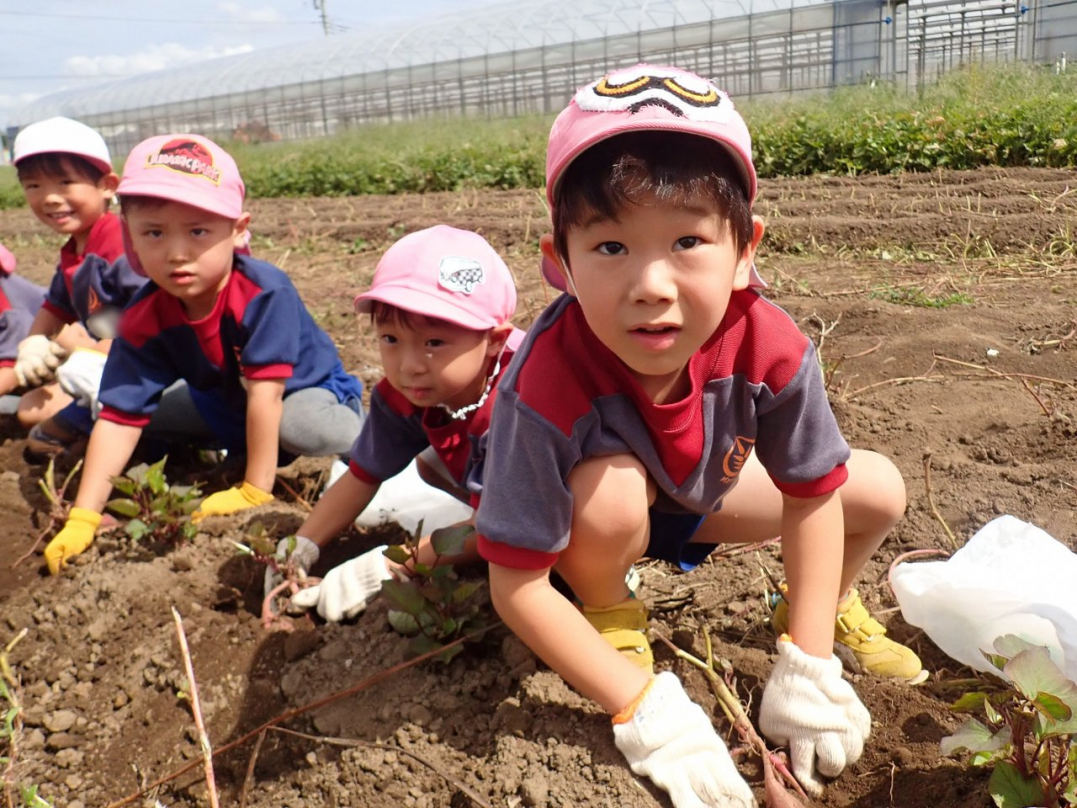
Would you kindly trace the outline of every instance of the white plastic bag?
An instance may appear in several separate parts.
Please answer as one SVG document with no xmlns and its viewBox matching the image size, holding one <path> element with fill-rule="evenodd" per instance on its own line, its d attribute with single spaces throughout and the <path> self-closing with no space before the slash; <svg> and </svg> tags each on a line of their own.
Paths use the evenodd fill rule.
<svg viewBox="0 0 1077 808">
<path fill-rule="evenodd" d="M 449 526 L 468 519 L 474 513 L 471 508 L 448 494 L 425 483 L 419 475 L 416 465 L 413 460 L 401 473 L 383 482 L 374 498 L 355 522 L 358 527 L 372 527 L 394 522 L 410 533 L 414 533 L 421 519 L 423 523 L 423 531 L 426 535 L 437 528 Z M 343 473 L 347 471 L 347 465 L 339 461 L 333 464 L 327 489 Z"/>
<path fill-rule="evenodd" d="M 946 561 L 901 563 L 892 570 L 892 586 L 907 623 L 921 628 L 948 655 L 974 669 L 997 673 L 981 654 L 981 649 L 993 652 L 994 639 L 1010 633 L 1035 644 L 1045 646 L 1069 679 L 1077 680 L 1077 555 L 1044 531 L 1007 514 L 988 523 Z"/>
</svg>

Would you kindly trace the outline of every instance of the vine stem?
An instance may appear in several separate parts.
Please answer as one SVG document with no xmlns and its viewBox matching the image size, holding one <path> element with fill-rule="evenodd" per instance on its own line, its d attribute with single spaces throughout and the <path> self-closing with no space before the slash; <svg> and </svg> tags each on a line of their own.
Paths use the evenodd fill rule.
<svg viewBox="0 0 1077 808">
<path fill-rule="evenodd" d="M 181 616 L 177 609 L 173 606 L 171 610 L 175 621 L 178 639 L 190 689 L 191 706 L 196 728 L 198 732 L 204 765 L 205 775 L 211 808 L 218 808 L 219 804 L 212 759 L 213 753 L 203 719 L 195 675 Z"/>
</svg>

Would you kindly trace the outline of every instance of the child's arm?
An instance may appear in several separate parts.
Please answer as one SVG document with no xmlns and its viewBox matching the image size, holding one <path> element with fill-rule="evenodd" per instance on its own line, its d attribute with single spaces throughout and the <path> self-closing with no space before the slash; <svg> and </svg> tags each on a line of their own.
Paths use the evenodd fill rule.
<svg viewBox="0 0 1077 808">
<path fill-rule="evenodd" d="M 615 743 L 636 774 L 647 776 L 669 793 L 675 808 L 716 805 L 734 808 L 753 808 L 757 805 L 750 788 L 738 772 L 724 744 L 704 711 L 690 699 L 677 677 L 669 671 L 654 677 L 630 662 L 601 637 L 581 613 L 550 585 L 547 570 L 521 570 L 490 564 L 491 596 L 500 616 L 521 639 L 571 685 L 613 714 Z"/>
<path fill-rule="evenodd" d="M 779 659 L 765 687 L 760 712 L 760 728 L 774 742 L 789 746 L 792 767 L 796 777 L 812 796 L 821 796 L 824 787 L 819 775 L 834 777 L 860 758 L 871 724 L 871 717 L 848 682 L 843 679 L 841 662 L 833 653 L 834 625 L 844 553 L 844 531 L 840 494 L 835 491 L 813 498 L 784 497 L 782 524 L 782 551 L 790 598 L 790 632 L 778 641 Z"/>
<path fill-rule="evenodd" d="M 272 489 L 275 480 L 278 457 L 280 423 L 283 410 L 283 396 L 285 384 L 283 379 L 251 379 L 247 385 L 246 434 L 247 450 L 247 462 L 243 484 L 215 493 L 206 498 L 192 515 L 192 521 L 198 523 L 207 516 L 226 515 L 273 501 Z"/>
<path fill-rule="evenodd" d="M 69 559 L 85 551 L 93 541 L 95 531 L 101 520 L 101 515 L 112 489 L 112 478 L 122 473 L 135 448 L 142 433 L 142 428 L 99 419 L 92 431 L 78 493 L 64 528 L 50 541 L 44 552 L 50 573 L 56 575 Z"/>
</svg>

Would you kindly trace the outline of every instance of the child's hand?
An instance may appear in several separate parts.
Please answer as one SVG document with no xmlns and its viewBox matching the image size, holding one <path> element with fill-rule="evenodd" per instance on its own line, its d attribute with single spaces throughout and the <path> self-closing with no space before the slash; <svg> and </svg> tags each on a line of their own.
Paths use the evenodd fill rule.
<svg viewBox="0 0 1077 808">
<path fill-rule="evenodd" d="M 37 334 L 24 338 L 18 345 L 16 361 L 14 367 L 15 373 L 20 386 L 38 386 L 53 379 L 56 370 L 67 355 L 67 350 L 43 334 Z"/>
<path fill-rule="evenodd" d="M 46 546 L 44 553 L 50 574 L 55 575 L 66 565 L 67 560 L 84 552 L 93 542 L 95 532 L 102 519 L 101 514 L 83 508 L 73 507 L 63 528 Z"/>
<path fill-rule="evenodd" d="M 841 661 L 834 655 L 828 660 L 808 655 L 785 636 L 777 642 L 779 659 L 764 689 L 759 721 L 763 733 L 772 741 L 789 747 L 793 773 L 811 796 L 818 797 L 823 793 L 823 783 L 816 774 L 834 777 L 860 758 L 871 727 L 871 717 L 848 682 L 841 678 Z"/>
<path fill-rule="evenodd" d="M 198 509 L 192 515 L 192 522 L 197 524 L 209 516 L 228 515 L 273 501 L 274 497 L 271 493 L 264 491 L 245 481 L 239 486 L 235 486 L 225 491 L 215 493 L 204 499 Z"/>
<path fill-rule="evenodd" d="M 689 698 L 675 674 L 663 671 L 652 681 L 629 718 L 621 723 L 614 719 L 615 743 L 628 761 L 634 773 L 646 776 L 669 793 L 675 808 L 703 808 L 707 806 L 727 808 L 754 808 L 757 804 L 750 788 L 738 772 L 724 744 L 703 710 Z"/>
<path fill-rule="evenodd" d="M 73 397 L 78 404 L 91 410 L 95 417 L 99 411 L 98 395 L 107 355 L 95 350 L 81 347 L 75 349 L 70 356 L 56 371 L 57 380 L 63 390 Z"/>
<path fill-rule="evenodd" d="M 294 549 L 291 554 L 290 559 L 298 573 L 307 574 L 320 557 L 320 549 L 317 544 L 305 537 L 296 535 Z M 278 541 L 275 557 L 278 567 L 274 568 L 271 564 L 266 566 L 264 581 L 264 589 L 266 598 L 283 583 L 284 577 L 281 571 L 289 561 L 288 550 L 289 536 Z"/>
<path fill-rule="evenodd" d="M 318 585 L 304 589 L 292 597 L 291 605 L 304 610 L 316 606 L 320 616 L 327 621 L 336 622 L 353 617 L 363 611 L 371 600 L 381 593 L 381 582 L 394 576 L 388 570 L 383 552 L 387 547 L 383 545 L 373 549 L 330 570 Z"/>
</svg>

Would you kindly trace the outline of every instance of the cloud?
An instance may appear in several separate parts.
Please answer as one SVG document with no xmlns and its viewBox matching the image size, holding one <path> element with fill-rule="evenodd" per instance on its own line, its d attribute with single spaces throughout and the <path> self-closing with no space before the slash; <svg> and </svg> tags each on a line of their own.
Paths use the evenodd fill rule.
<svg viewBox="0 0 1077 808">
<path fill-rule="evenodd" d="M 198 49 L 191 49 L 177 43 L 163 43 L 139 53 L 124 56 L 116 55 L 72 56 L 64 61 L 65 72 L 79 76 L 104 76 L 111 77 L 132 75 L 159 70 L 181 67 L 202 61 L 219 57 L 251 52 L 254 48 L 249 44 L 222 48 L 206 47 Z"/>
<path fill-rule="evenodd" d="M 29 103 L 41 97 L 42 93 L 30 93 L 4 94 L 0 93 L 0 108 L 17 108 Z"/>
<path fill-rule="evenodd" d="M 218 11 L 230 18 L 236 20 L 267 23 L 272 22 L 286 22 L 287 18 L 276 9 L 266 6 L 255 8 L 249 8 L 239 2 L 223 2 L 218 4 Z"/>
</svg>

